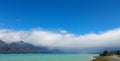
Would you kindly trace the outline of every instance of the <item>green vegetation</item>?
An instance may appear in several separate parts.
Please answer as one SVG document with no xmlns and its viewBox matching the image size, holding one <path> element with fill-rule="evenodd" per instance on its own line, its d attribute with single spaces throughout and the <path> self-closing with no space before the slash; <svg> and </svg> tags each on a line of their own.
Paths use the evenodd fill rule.
<svg viewBox="0 0 120 61">
<path fill-rule="evenodd" d="M 109 56 L 116 55 L 120 55 L 120 50 L 110 52 L 106 50 L 101 54 L 99 55 L 102 56 Z"/>
<path fill-rule="evenodd" d="M 101 55 L 92 60 L 93 61 L 112 61 L 106 56 L 118 55 L 120 58 L 120 50 L 114 51 L 108 52 L 110 51 L 105 50 L 104 52 L 100 54 Z"/>
<path fill-rule="evenodd" d="M 112 54 L 106 50 L 101 54 L 99 55 L 102 56 L 110 56 Z"/>
<path fill-rule="evenodd" d="M 118 50 L 116 54 L 119 55 L 120 55 L 120 50 Z"/>
</svg>

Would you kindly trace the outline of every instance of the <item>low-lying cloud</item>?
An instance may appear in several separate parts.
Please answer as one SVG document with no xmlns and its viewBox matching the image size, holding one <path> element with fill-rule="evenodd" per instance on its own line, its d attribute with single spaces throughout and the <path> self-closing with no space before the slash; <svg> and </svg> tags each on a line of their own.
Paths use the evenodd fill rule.
<svg viewBox="0 0 120 61">
<path fill-rule="evenodd" d="M 110 30 L 96 34 L 97 33 L 90 33 L 82 35 L 77 35 L 70 33 L 69 34 L 66 30 L 62 30 L 59 32 L 55 32 L 43 30 L 37 29 L 26 31 L 17 31 L 5 29 L 1 29 L 0 32 L 0 40 L 2 40 L 8 43 L 9 43 L 22 40 L 26 42 L 30 43 L 36 46 L 44 46 L 54 48 L 67 48 L 71 49 L 80 48 L 86 48 L 101 47 L 120 47 L 120 28 L 118 28 L 116 29 Z"/>
</svg>

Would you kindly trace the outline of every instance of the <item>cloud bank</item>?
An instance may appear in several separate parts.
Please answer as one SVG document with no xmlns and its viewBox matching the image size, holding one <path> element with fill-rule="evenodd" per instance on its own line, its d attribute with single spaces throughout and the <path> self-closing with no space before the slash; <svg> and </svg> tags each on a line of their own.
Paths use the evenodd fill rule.
<svg viewBox="0 0 120 61">
<path fill-rule="evenodd" d="M 101 47 L 120 47 L 120 28 L 118 28 L 116 29 L 110 30 L 96 34 L 97 33 L 90 33 L 82 35 L 77 35 L 70 33 L 69 34 L 66 30 L 62 30 L 59 32 L 55 32 L 43 30 L 37 29 L 26 31 L 17 31 L 6 29 L 1 29 L 0 32 L 0 40 L 2 40 L 8 43 L 9 43 L 22 40 L 26 42 L 30 43 L 36 46 L 44 46 L 54 48 L 67 48 L 72 49 L 79 48 L 77 49 L 82 48 L 86 48 Z"/>
</svg>

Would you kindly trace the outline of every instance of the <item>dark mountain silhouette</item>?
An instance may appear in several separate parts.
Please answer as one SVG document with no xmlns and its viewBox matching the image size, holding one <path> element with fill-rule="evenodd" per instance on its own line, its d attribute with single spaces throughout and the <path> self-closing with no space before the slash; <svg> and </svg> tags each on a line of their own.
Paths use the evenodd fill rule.
<svg viewBox="0 0 120 61">
<path fill-rule="evenodd" d="M 9 44 L 6 43 L 1 40 L 0 41 L 0 53 L 3 54 L 22 54 L 35 53 L 62 53 L 58 50 L 51 50 L 46 47 L 39 46 L 35 46 L 31 44 L 27 43 L 23 41 L 15 42 L 13 42 Z"/>
<path fill-rule="evenodd" d="M 6 43 L 1 40 L 0 41 L 0 47 L 7 45 L 7 43 Z"/>
</svg>

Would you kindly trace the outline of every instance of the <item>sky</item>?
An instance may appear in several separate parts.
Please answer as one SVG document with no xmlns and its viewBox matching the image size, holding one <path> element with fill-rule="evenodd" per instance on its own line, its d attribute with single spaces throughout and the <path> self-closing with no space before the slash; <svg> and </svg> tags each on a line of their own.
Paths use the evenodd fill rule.
<svg viewBox="0 0 120 61">
<path fill-rule="evenodd" d="M 120 17 L 119 19 L 120 13 L 120 1 L 118 0 L 0 0 L 0 28 L 3 29 L 3 28 L 6 29 L 23 30 L 28 30 L 32 28 L 41 28 L 49 30 L 62 29 L 68 30 L 71 33 L 79 34 L 83 34 L 93 32 L 97 32 L 104 31 L 117 28 L 120 26 Z"/>
<path fill-rule="evenodd" d="M 39 45 L 56 47 L 63 48 L 63 46 L 69 48 L 83 48 L 96 47 L 106 47 L 111 45 L 114 46 L 120 47 L 120 46 L 118 43 L 120 39 L 119 37 L 120 35 L 120 1 L 118 0 L 0 0 L 0 39 L 4 40 L 9 43 L 9 42 L 13 41 L 24 40 L 27 42 L 32 43 L 35 45 Z M 76 47 L 78 46 L 84 46 L 82 47 Z M 33 43 L 33 41 L 34 39 L 35 43 Z M 96 42 L 94 43 L 89 43 L 91 42 Z M 105 42 L 109 42 L 110 43 L 105 43 Z M 47 37 L 42 37 L 45 36 Z"/>
</svg>

